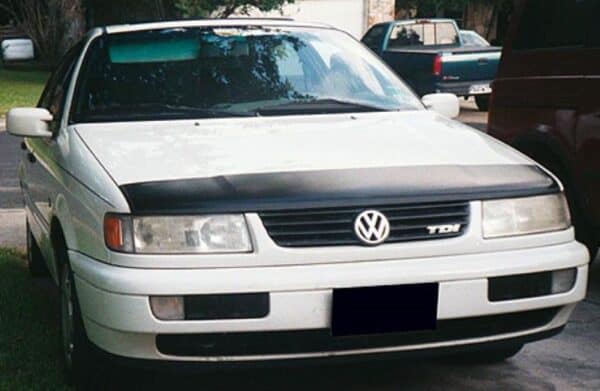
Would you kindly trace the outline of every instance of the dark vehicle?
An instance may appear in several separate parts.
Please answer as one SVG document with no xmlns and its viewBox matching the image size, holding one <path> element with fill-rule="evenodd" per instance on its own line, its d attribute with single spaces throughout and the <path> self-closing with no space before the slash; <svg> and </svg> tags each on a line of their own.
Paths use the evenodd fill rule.
<svg viewBox="0 0 600 391">
<path fill-rule="evenodd" d="M 427 19 L 425 20 L 410 20 L 394 21 L 375 25 L 362 37 L 362 42 L 377 54 L 421 96 L 432 93 L 441 92 L 450 93 L 464 97 L 474 96 L 479 110 L 487 111 L 491 91 L 490 84 L 495 77 L 502 49 L 495 47 L 478 47 L 465 45 L 455 22 L 449 19 Z"/>
<path fill-rule="evenodd" d="M 488 129 L 490 134 L 511 145 L 538 161 L 558 176 L 566 189 L 575 226 L 577 239 L 586 244 L 592 254 L 597 253 L 600 240 L 600 101 L 597 96 L 600 89 L 600 28 L 596 18 L 600 13 L 600 2 L 593 0 L 546 1 L 533 0 L 521 2 L 515 12 L 508 34 L 497 79 L 493 85 L 493 93 L 489 116 Z"/>
</svg>

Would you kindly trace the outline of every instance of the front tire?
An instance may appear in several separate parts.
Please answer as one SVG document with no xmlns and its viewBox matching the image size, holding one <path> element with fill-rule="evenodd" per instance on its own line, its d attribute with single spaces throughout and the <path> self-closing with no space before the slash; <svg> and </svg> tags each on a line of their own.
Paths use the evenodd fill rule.
<svg viewBox="0 0 600 391">
<path fill-rule="evenodd" d="M 486 112 L 489 110 L 490 96 L 491 95 L 476 95 L 475 97 L 475 101 L 478 108 L 480 112 Z"/>
<path fill-rule="evenodd" d="M 73 274 L 68 261 L 63 263 L 60 276 L 60 332 L 64 366 L 67 382 L 79 390 L 96 389 L 101 389 L 109 377 L 102 359 L 95 355 L 91 343 L 87 337 L 85 330 L 76 292 Z"/>
</svg>

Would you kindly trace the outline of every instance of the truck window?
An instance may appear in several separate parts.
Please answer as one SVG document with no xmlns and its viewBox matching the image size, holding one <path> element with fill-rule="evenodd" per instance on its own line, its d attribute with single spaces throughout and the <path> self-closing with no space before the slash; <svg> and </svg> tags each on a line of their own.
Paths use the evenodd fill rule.
<svg viewBox="0 0 600 391">
<path fill-rule="evenodd" d="M 375 25 L 369 30 L 363 38 L 362 42 L 373 51 L 378 51 L 383 40 L 385 34 L 387 30 L 387 25 Z"/>
<path fill-rule="evenodd" d="M 584 20 L 584 2 L 580 0 L 549 1 L 532 0 L 527 2 L 522 14 L 518 33 L 513 46 L 517 50 L 524 50 L 545 49 L 565 47 L 576 47 L 583 46 L 585 37 L 584 27 L 583 23 L 570 23 L 574 20 Z"/>
<path fill-rule="evenodd" d="M 453 24 L 451 23 L 436 23 L 436 43 L 439 45 L 451 45 L 459 43 L 459 37 Z"/>
<path fill-rule="evenodd" d="M 388 48 L 396 48 L 410 46 L 423 46 L 446 45 L 453 45 L 459 42 L 458 32 L 452 23 L 438 23 L 424 22 L 422 23 L 414 23 L 410 24 L 402 23 L 395 26 L 392 31 L 388 44 Z"/>
</svg>

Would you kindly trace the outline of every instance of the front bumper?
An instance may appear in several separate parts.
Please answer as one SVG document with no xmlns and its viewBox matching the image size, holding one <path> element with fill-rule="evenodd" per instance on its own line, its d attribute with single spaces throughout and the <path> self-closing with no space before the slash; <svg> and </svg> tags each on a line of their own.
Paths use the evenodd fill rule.
<svg viewBox="0 0 600 391">
<path fill-rule="evenodd" d="M 448 347 L 498 341 L 551 331 L 564 326 L 576 303 L 584 298 L 587 284 L 588 256 L 584 246 L 574 241 L 562 244 L 535 248 L 475 254 L 394 260 L 291 266 L 213 268 L 209 269 L 141 269 L 119 267 L 101 263 L 74 251 L 69 252 L 88 338 L 99 348 L 115 355 L 133 358 L 176 361 L 238 361 L 307 358 L 367 354 Z M 362 344 L 322 350 L 316 344 L 314 350 L 288 351 L 250 350 L 245 354 L 200 349 L 192 354 L 166 354 L 157 347 L 157 336 L 187 335 L 192 338 L 223 333 L 253 337 L 252 333 L 324 331 L 330 327 L 332 290 L 336 288 L 422 283 L 439 282 L 437 319 L 441 325 L 446 321 L 555 308 L 555 312 L 539 323 L 527 323 L 515 328 L 494 328 L 440 339 L 434 336 L 429 339 L 408 341 L 402 338 L 372 345 Z M 270 312 L 266 317 L 258 319 L 207 320 L 201 321 L 160 321 L 153 316 L 149 303 L 149 295 L 177 295 L 231 293 L 270 292 Z M 487 293 L 487 278 L 492 277 L 572 268 L 578 271 L 574 288 L 564 293 L 524 299 L 490 302 Z"/>
</svg>

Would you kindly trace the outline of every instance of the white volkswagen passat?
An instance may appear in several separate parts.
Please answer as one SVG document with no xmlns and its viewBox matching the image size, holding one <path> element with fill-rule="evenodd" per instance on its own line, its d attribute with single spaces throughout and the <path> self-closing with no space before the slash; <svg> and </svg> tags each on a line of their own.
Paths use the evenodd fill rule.
<svg viewBox="0 0 600 391">
<path fill-rule="evenodd" d="M 330 27 L 288 21 L 246 19 L 173 22 L 108 27 L 94 30 L 69 52 L 50 79 L 37 108 L 12 109 L 7 116 L 8 131 L 26 139 L 19 175 L 27 209 L 29 266 L 33 274 L 48 272 L 61 289 L 61 323 L 65 362 L 77 382 L 99 377 L 97 357 L 134 359 L 143 364 L 183 362 L 217 363 L 353 356 L 464 347 L 498 358 L 514 355 L 524 343 L 559 333 L 585 293 L 589 258 L 584 246 L 576 242 L 561 184 L 549 172 L 521 154 L 482 133 L 447 118 L 458 115 L 457 97 L 440 94 L 419 99 L 377 57 L 348 35 Z"/>
</svg>

